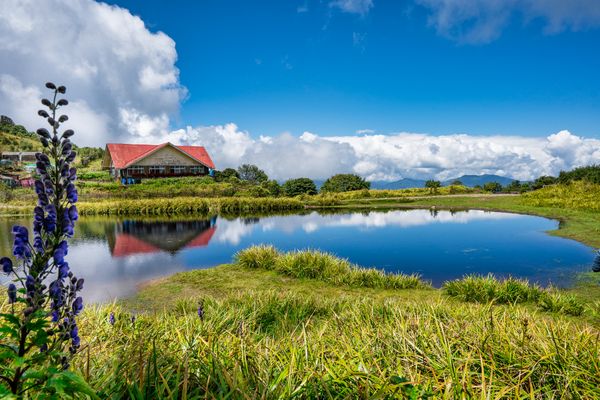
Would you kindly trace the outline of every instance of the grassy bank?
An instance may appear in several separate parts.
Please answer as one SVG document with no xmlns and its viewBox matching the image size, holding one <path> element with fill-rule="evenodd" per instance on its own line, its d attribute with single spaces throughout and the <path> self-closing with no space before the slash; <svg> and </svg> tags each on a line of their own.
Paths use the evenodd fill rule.
<svg viewBox="0 0 600 400">
<path fill-rule="evenodd" d="M 342 276 L 352 271 L 344 261 L 315 253 L 309 261 L 307 254 L 282 254 L 256 249 L 240 254 L 234 264 L 211 269 L 181 273 L 145 285 L 137 296 L 121 304 L 88 308 L 84 314 L 81 331 L 85 344 L 74 365 L 104 397 L 157 398 L 418 398 L 422 396 L 436 398 L 597 398 L 600 394 L 600 351 L 598 320 L 590 314 L 594 309 L 593 303 L 581 302 L 586 311 L 580 316 L 566 315 L 557 309 L 542 311 L 533 300 L 541 289 L 492 281 L 457 281 L 452 290 L 383 288 L 369 280 L 335 281 L 328 278 L 332 269 L 339 270 Z M 490 297 L 478 297 L 482 284 L 495 287 Z M 292 275 L 283 267 L 271 267 L 279 263 L 293 265 L 301 271 Z M 116 314 L 114 327 L 107 322 L 110 311 Z M 202 304 L 203 319 L 196 313 Z M 329 267 L 315 268 L 315 264 Z"/>
</svg>

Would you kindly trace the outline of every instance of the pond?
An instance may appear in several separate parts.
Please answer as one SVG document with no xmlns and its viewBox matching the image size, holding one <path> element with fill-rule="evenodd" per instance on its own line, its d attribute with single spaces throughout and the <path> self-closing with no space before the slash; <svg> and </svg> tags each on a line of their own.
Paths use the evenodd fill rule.
<svg viewBox="0 0 600 400">
<path fill-rule="evenodd" d="M 391 272 L 417 273 L 439 287 L 444 281 L 470 274 L 494 274 L 500 277 L 512 275 L 545 285 L 568 286 L 576 272 L 591 270 L 595 255 L 594 250 L 575 241 L 548 235 L 544 232 L 558 228 L 558 221 L 538 217 L 497 212 L 471 211 L 396 210 L 329 214 L 314 212 L 293 215 L 227 219 L 222 217 L 150 220 L 114 218 L 81 218 L 67 258 L 76 275 L 86 278 L 84 294 L 87 301 L 101 302 L 134 294 L 140 282 L 181 271 L 210 267 L 229 262 L 238 250 L 257 244 L 271 244 L 282 250 L 311 248 L 333 253 L 362 266 L 375 267 Z M 10 227 L 16 223 L 31 225 L 31 220 L 1 219 L 0 224 L 0 255 L 9 254 L 11 248 Z"/>
</svg>

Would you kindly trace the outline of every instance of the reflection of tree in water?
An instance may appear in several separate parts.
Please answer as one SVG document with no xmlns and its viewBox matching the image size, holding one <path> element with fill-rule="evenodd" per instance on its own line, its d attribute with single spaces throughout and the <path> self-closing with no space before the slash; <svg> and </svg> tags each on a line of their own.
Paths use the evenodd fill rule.
<svg viewBox="0 0 600 400">
<path fill-rule="evenodd" d="M 593 264 L 592 269 L 595 272 L 600 272 L 600 249 L 597 253 L 597 255 Z"/>
<path fill-rule="evenodd" d="M 437 217 L 439 212 L 438 210 L 434 208 L 430 208 L 430 215 L 434 218 L 436 218 Z"/>
<path fill-rule="evenodd" d="M 260 218 L 256 217 L 249 217 L 247 218 L 241 218 L 243 224 L 246 225 L 250 225 L 257 224 L 260 220 Z"/>
<path fill-rule="evenodd" d="M 216 228 L 216 218 L 204 220 L 174 221 L 160 221 L 126 220 L 114 225 L 114 239 L 109 241 L 111 253 L 115 256 L 124 256 L 132 254 L 157 252 L 162 250 L 174 254 L 186 247 L 196 247 L 205 246 L 209 243 Z"/>
</svg>

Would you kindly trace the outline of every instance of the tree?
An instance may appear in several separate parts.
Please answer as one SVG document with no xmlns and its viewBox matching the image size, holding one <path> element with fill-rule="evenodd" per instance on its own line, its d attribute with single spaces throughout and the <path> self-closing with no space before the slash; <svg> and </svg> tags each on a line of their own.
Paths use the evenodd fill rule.
<svg viewBox="0 0 600 400">
<path fill-rule="evenodd" d="M 255 184 L 264 182 L 268 180 L 268 177 L 266 173 L 255 165 L 248 164 L 244 164 L 238 168 L 237 172 L 240 179 L 246 181 L 250 182 Z"/>
<path fill-rule="evenodd" d="M 485 191 L 494 193 L 498 193 L 502 191 L 502 189 L 503 189 L 501 184 L 497 182 L 488 182 L 484 184 L 483 189 Z"/>
<path fill-rule="evenodd" d="M 311 179 L 307 178 L 298 178 L 296 179 L 291 179 L 285 182 L 282 186 L 282 190 L 285 196 L 292 197 L 303 194 L 307 194 L 312 195 L 317 194 L 317 189 L 315 183 Z"/>
<path fill-rule="evenodd" d="M 451 186 L 464 186 L 462 182 L 463 181 L 461 181 L 457 179 L 456 178 L 453 182 L 452 180 Z"/>
<path fill-rule="evenodd" d="M 429 189 L 430 193 L 437 193 L 437 189 L 441 187 L 441 182 L 436 180 L 427 180 L 425 183 L 425 187 Z"/>
<path fill-rule="evenodd" d="M 370 182 L 365 181 L 365 179 L 357 175 L 353 174 L 337 174 L 327 179 L 324 183 L 321 188 L 321 192 L 343 192 L 366 189 L 370 189 Z"/>
<path fill-rule="evenodd" d="M 514 180 L 504 188 L 505 191 L 511 193 L 520 193 L 522 190 L 522 185 L 520 181 L 518 180 Z"/>
<path fill-rule="evenodd" d="M 539 189 L 545 186 L 552 185 L 557 183 L 557 178 L 550 176 L 542 176 L 538 178 L 532 183 L 532 189 L 535 190 Z"/>
<path fill-rule="evenodd" d="M 239 179 L 239 175 L 237 171 L 235 169 L 231 168 L 226 168 L 222 171 L 215 171 L 214 174 L 215 181 L 219 182 L 226 181 L 230 178 L 234 177 Z"/>
<path fill-rule="evenodd" d="M 281 185 L 275 180 L 270 180 L 265 182 L 261 183 L 261 187 L 262 187 L 268 191 L 270 195 L 275 197 L 280 195 L 281 191 Z"/>
<path fill-rule="evenodd" d="M 576 168 L 570 171 L 561 171 L 558 178 L 558 183 L 563 184 L 569 183 L 573 181 L 584 180 L 591 183 L 600 184 L 600 165 L 592 165 Z"/>
</svg>

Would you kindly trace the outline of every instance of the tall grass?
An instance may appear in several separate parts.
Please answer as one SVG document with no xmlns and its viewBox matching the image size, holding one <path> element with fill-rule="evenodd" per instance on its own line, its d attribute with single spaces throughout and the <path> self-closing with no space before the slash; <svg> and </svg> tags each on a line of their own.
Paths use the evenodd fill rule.
<svg viewBox="0 0 600 400">
<path fill-rule="evenodd" d="M 303 203 L 295 199 L 279 198 L 222 198 L 210 199 L 178 197 L 170 199 L 154 199 L 120 200 L 89 202 L 81 202 L 78 206 L 81 215 L 140 215 L 145 216 L 154 215 L 199 214 L 245 212 L 256 212 L 298 210 L 304 209 Z"/>
<path fill-rule="evenodd" d="M 355 265 L 345 260 L 323 252 L 307 250 L 281 253 L 271 246 L 254 246 L 236 253 L 235 262 L 238 266 L 246 268 L 257 268 L 275 271 L 282 274 L 296 278 L 315 279 L 338 286 L 362 287 L 384 289 L 422 289 L 432 287 L 415 274 L 394 274 L 371 268 L 363 268 Z"/>
<path fill-rule="evenodd" d="M 587 181 L 576 181 L 569 184 L 559 184 L 550 186 L 531 192 L 523 194 L 521 198 L 522 204 L 539 207 L 550 207 L 598 212 L 600 209 L 600 185 L 586 182 Z"/>
<path fill-rule="evenodd" d="M 205 317 L 201 321 L 196 314 L 197 298 L 181 302 L 176 309 L 154 315 L 139 315 L 133 324 L 127 311 L 113 305 L 91 308 L 84 312 L 80 330 L 85 342 L 73 365 L 104 398 L 181 398 L 285 399 L 408 398 L 598 398 L 600 394 L 600 355 L 597 330 L 587 325 L 545 318 L 523 308 L 449 304 L 443 301 L 418 303 L 396 300 L 374 300 L 351 296 L 332 298 L 269 291 L 230 294 L 226 299 L 203 298 Z M 117 323 L 112 327 L 108 322 L 108 314 L 115 311 Z"/>
<path fill-rule="evenodd" d="M 584 312 L 584 304 L 572 295 L 561 293 L 555 289 L 544 289 L 536 285 L 532 285 L 525 280 L 510 278 L 499 280 L 490 275 L 486 276 L 476 276 L 472 275 L 458 280 L 449 281 L 444 284 L 443 289 L 446 294 L 464 301 L 483 303 L 510 304 L 530 303 L 536 305 L 543 310 L 578 316 Z"/>
</svg>

